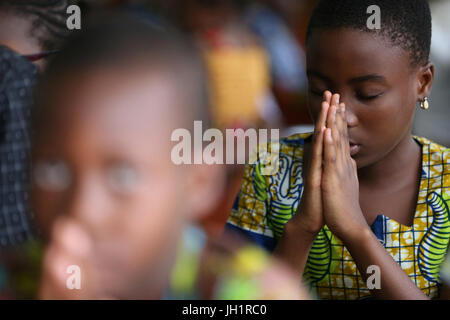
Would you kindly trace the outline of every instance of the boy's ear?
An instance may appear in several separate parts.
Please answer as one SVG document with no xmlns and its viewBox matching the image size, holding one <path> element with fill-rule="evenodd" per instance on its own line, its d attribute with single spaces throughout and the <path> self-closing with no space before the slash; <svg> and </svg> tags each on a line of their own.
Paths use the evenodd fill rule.
<svg viewBox="0 0 450 320">
<path fill-rule="evenodd" d="M 418 100 L 422 100 L 426 97 L 430 97 L 431 93 L 432 86 L 434 79 L 434 66 L 432 63 L 428 63 L 427 65 L 420 67 L 418 73 L 417 72 L 418 88 Z"/>
<path fill-rule="evenodd" d="M 206 164 L 201 164 L 197 165 L 191 165 L 189 169 L 188 179 L 186 187 L 188 207 L 187 208 L 188 214 L 187 218 L 191 221 L 197 221 L 210 214 L 215 206 L 223 195 L 225 184 L 225 169 L 224 165 L 214 164 L 210 165 Z"/>
</svg>

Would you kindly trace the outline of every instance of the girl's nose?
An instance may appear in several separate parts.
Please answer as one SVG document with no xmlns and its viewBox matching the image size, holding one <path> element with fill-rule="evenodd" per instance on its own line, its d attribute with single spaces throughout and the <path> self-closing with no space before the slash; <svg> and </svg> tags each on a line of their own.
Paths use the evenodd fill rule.
<svg viewBox="0 0 450 320">
<path fill-rule="evenodd" d="M 344 93 L 343 93 L 341 94 L 340 95 L 340 102 L 342 102 L 345 104 L 346 118 L 347 126 L 350 127 L 348 128 L 357 126 L 358 122 L 357 116 L 356 116 L 353 104 L 350 100 L 350 99 L 345 98 L 348 96 Z"/>
<path fill-rule="evenodd" d="M 358 119 L 353 109 L 353 108 L 347 106 L 347 103 L 346 106 L 346 117 L 347 125 L 349 128 L 357 126 L 358 123 Z"/>
</svg>

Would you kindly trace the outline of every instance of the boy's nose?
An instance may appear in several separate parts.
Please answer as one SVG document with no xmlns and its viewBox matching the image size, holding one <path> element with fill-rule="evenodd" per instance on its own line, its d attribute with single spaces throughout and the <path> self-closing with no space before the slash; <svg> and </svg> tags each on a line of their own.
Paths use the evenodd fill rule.
<svg viewBox="0 0 450 320">
<path fill-rule="evenodd" d="M 101 189 L 90 183 L 85 183 L 74 188 L 72 192 L 66 200 L 66 204 L 63 212 L 69 217 L 75 220 L 89 228 L 93 228 L 101 223 L 105 218 L 105 212 L 107 211 L 108 203 L 105 198 L 105 196 Z"/>
</svg>

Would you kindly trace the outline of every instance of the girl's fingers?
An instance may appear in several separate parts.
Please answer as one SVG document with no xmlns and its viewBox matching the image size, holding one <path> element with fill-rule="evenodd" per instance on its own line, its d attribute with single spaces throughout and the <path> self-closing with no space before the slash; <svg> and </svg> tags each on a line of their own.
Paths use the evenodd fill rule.
<svg viewBox="0 0 450 320">
<path fill-rule="evenodd" d="M 332 136 L 334 140 L 335 145 L 339 145 L 340 141 L 339 132 L 338 121 L 340 120 L 340 116 L 339 101 L 340 97 L 339 94 L 335 94 L 332 99 L 332 103 L 335 107 L 334 117 L 334 121 L 332 122 L 334 125 L 334 127 L 330 127 L 332 130 Z"/>
<path fill-rule="evenodd" d="M 324 133 L 324 172 L 326 172 L 331 169 L 334 168 L 334 165 L 336 161 L 336 151 L 335 144 L 333 140 L 332 133 L 330 128 L 327 128 Z"/>
<path fill-rule="evenodd" d="M 330 106 L 331 102 L 332 94 L 329 90 L 326 90 L 323 95 L 323 97 L 324 101 L 328 103 Z"/>
<path fill-rule="evenodd" d="M 343 157 L 345 156 L 346 146 L 348 143 L 344 134 L 344 128 L 346 127 L 345 112 L 343 108 L 343 104 L 341 103 L 340 103 L 337 108 L 336 120 L 337 138 L 337 142 L 336 142 L 338 150 L 338 157 L 342 156 Z"/>
<path fill-rule="evenodd" d="M 344 151 L 345 153 L 345 155 L 350 156 L 350 150 L 348 132 L 346 116 L 346 113 L 345 104 L 341 102 L 340 107 L 342 111 L 342 123 L 343 125 L 341 129 L 341 133 Z"/>
<path fill-rule="evenodd" d="M 315 125 L 315 129 L 313 143 L 313 147 L 310 171 L 313 176 L 316 171 L 320 173 L 322 163 L 323 147 L 323 133 L 325 129 L 326 125 L 326 121 L 329 108 L 329 101 L 323 101 L 321 107 L 321 111 Z M 328 98 L 327 91 L 324 95 L 324 99 Z M 332 94 L 328 91 L 329 95 Z M 331 98 L 327 99 L 330 100 Z"/>
<path fill-rule="evenodd" d="M 318 132 L 314 143 L 311 163 L 310 170 L 310 179 L 313 180 L 318 179 L 320 182 L 322 164 L 323 154 L 323 136 L 326 128 L 323 126 Z"/>
<path fill-rule="evenodd" d="M 337 106 L 336 119 L 336 124 L 337 130 L 339 135 L 342 135 L 343 131 L 344 124 L 343 115 L 344 112 L 342 108 L 342 103 Z"/>
<path fill-rule="evenodd" d="M 321 105 L 321 110 L 318 118 L 315 124 L 315 130 L 316 136 L 322 128 L 326 126 L 326 122 L 328 111 L 331 101 L 331 92 L 327 90 L 328 91 L 325 91 L 323 96 L 324 100 Z"/>
<path fill-rule="evenodd" d="M 358 180 L 357 166 L 356 162 L 353 158 L 349 158 L 351 159 L 351 162 L 353 170 L 354 175 Z"/>
<path fill-rule="evenodd" d="M 332 124 L 332 114 L 335 110 L 335 106 L 331 104 L 328 109 L 326 121 L 326 126 L 327 128 L 331 128 Z"/>
<path fill-rule="evenodd" d="M 329 110 L 327 119 L 326 123 L 326 127 L 330 129 L 331 129 L 331 133 L 333 138 L 333 141 L 335 144 L 338 143 L 339 137 L 339 133 L 338 133 L 336 120 L 337 114 L 337 109 L 336 104 L 333 103 L 330 107 Z"/>
<path fill-rule="evenodd" d="M 319 133 L 322 128 L 326 126 L 326 121 L 329 108 L 329 103 L 325 101 L 323 101 L 321 107 L 321 111 L 315 125 L 315 131 L 316 135 Z"/>
</svg>

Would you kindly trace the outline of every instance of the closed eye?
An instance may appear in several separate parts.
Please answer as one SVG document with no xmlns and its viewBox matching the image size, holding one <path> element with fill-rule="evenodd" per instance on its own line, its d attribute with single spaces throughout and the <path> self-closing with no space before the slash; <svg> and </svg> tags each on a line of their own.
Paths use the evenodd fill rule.
<svg viewBox="0 0 450 320">
<path fill-rule="evenodd" d="M 322 90 L 317 90 L 309 89 L 309 92 L 314 95 L 321 96 L 321 98 L 326 90 L 320 91 Z"/>
<path fill-rule="evenodd" d="M 385 93 L 384 92 L 374 95 L 366 95 L 358 94 L 356 95 L 359 100 L 368 101 L 373 100 L 380 97 Z"/>
</svg>

